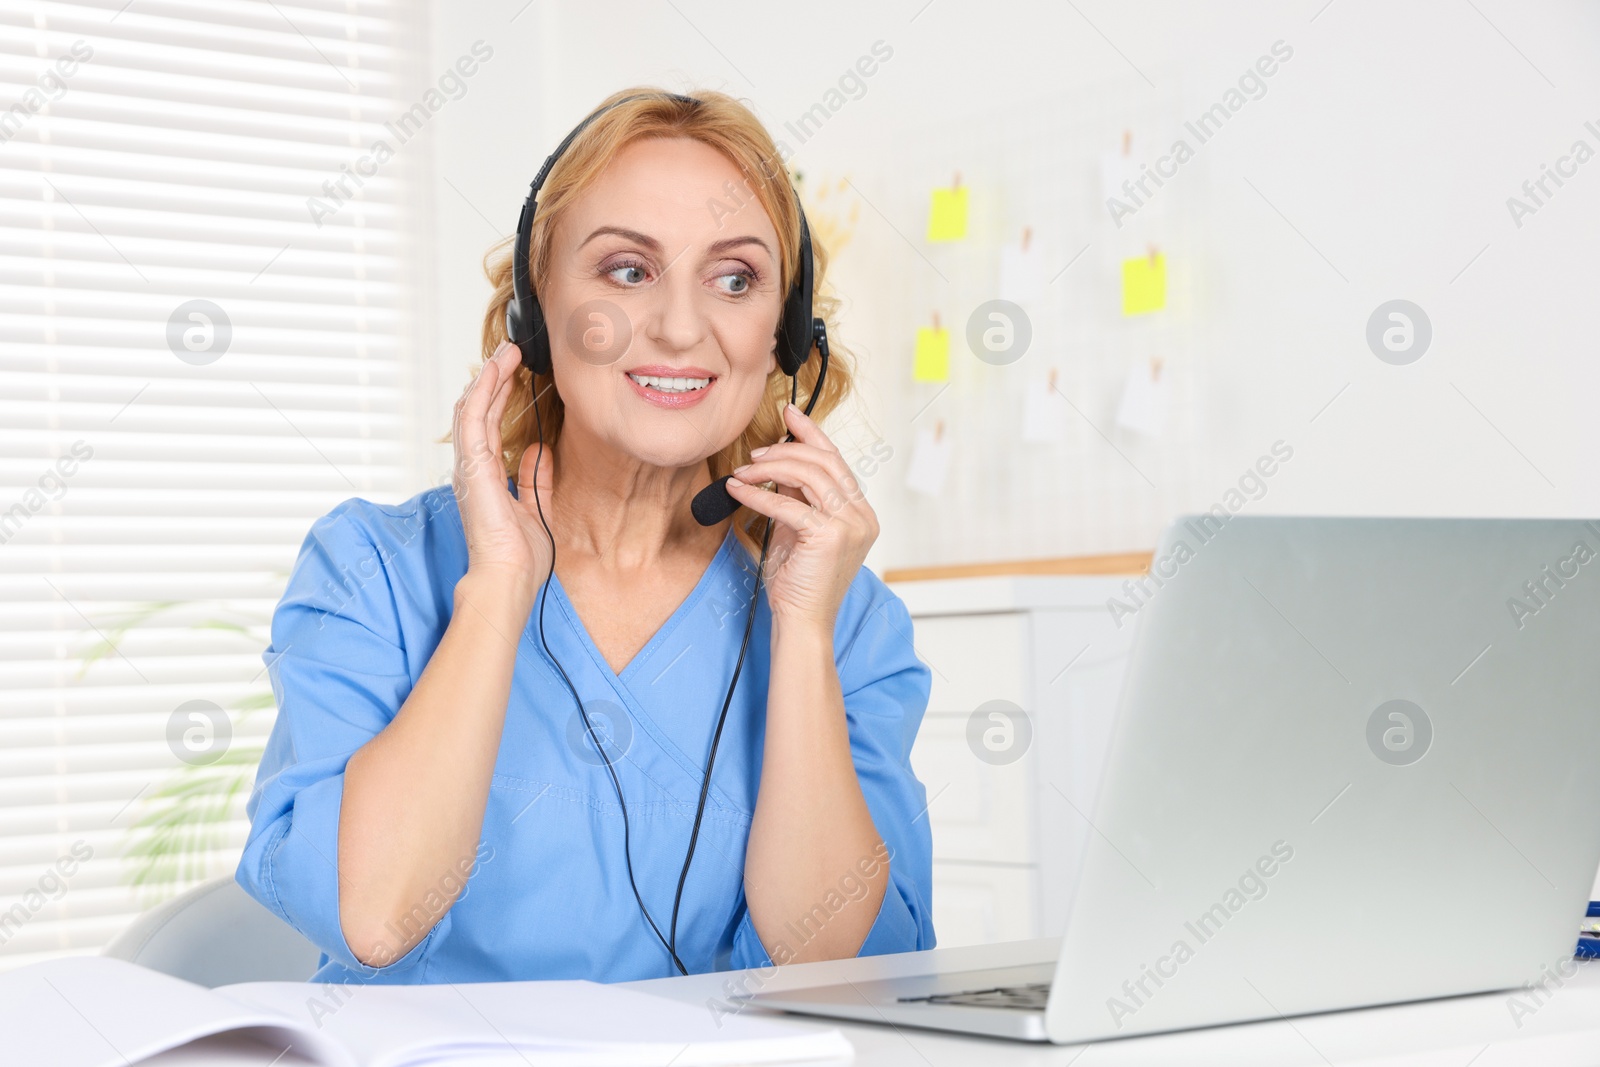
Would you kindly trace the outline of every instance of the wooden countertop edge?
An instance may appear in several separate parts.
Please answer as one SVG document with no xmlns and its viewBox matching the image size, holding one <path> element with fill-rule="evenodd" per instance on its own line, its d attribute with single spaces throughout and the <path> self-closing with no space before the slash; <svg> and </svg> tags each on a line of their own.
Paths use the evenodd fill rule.
<svg viewBox="0 0 1600 1067">
<path fill-rule="evenodd" d="M 887 583 L 959 578 L 1005 576 L 1032 576 L 1135 575 L 1147 573 L 1153 551 L 1099 555 L 889 569 L 884 572 L 883 579 Z"/>
</svg>

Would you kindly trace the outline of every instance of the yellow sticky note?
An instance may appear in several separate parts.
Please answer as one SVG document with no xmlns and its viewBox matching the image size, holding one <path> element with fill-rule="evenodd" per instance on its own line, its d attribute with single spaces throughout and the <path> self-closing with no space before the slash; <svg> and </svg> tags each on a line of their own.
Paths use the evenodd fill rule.
<svg viewBox="0 0 1600 1067">
<path fill-rule="evenodd" d="M 954 188 L 942 187 L 933 189 L 926 239 L 930 242 L 944 242 L 960 240 L 965 237 L 967 224 L 968 190 L 966 185 Z"/>
<path fill-rule="evenodd" d="M 1135 315 L 1160 310 L 1165 307 L 1166 291 L 1166 275 L 1164 254 L 1158 254 L 1153 257 L 1142 256 L 1122 261 L 1122 310 L 1124 315 Z"/>
<path fill-rule="evenodd" d="M 943 328 L 920 327 L 917 332 L 913 370 L 914 382 L 943 382 L 948 380 L 949 366 L 949 331 Z"/>
</svg>

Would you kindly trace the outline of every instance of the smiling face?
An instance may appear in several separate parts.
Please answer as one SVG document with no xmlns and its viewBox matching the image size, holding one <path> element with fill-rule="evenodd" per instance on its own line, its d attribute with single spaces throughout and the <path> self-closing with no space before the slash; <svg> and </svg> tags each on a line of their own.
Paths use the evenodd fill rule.
<svg viewBox="0 0 1600 1067">
<path fill-rule="evenodd" d="M 607 449 L 657 467 L 685 467 L 722 450 L 745 430 L 763 396 L 768 376 L 776 368 L 775 335 L 781 308 L 777 231 L 735 164 L 708 144 L 682 137 L 641 139 L 622 149 L 596 181 L 572 201 L 553 229 L 549 276 L 538 293 L 550 333 L 554 373 L 565 409 L 562 438 L 585 448 Z M 739 190 L 744 207 L 734 211 L 729 189 Z"/>
</svg>

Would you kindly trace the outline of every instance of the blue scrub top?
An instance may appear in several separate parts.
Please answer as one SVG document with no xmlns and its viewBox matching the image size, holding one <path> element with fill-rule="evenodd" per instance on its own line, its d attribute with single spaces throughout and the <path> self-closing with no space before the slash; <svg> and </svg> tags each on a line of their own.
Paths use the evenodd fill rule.
<svg viewBox="0 0 1600 1067">
<path fill-rule="evenodd" d="M 624 865 L 622 816 L 605 764 L 584 730 L 571 694 L 539 644 L 536 610 L 522 633 L 474 869 L 460 898 L 444 908 L 458 872 L 441 870 L 437 895 L 417 902 L 416 921 L 440 917 L 422 942 L 390 964 L 375 969 L 356 961 L 338 923 L 337 836 L 346 761 L 392 719 L 423 672 L 451 617 L 455 584 L 467 570 L 466 542 L 453 489 L 443 484 L 396 506 L 347 499 L 311 526 L 275 615 L 265 654 L 278 711 L 247 808 L 252 825 L 235 878 L 251 895 L 323 950 L 315 981 L 414 983 L 586 978 L 610 983 L 677 973 L 637 908 Z M 713 730 L 732 673 L 749 606 L 755 565 L 730 531 L 699 583 L 621 673 L 614 674 L 587 634 L 557 577 L 551 579 L 545 613 L 545 636 L 610 746 L 628 811 L 634 876 L 646 905 L 665 935 Z M 931 948 L 931 847 L 926 791 L 911 769 L 909 754 L 929 697 L 930 671 L 915 655 L 910 618 L 901 600 L 866 568 L 860 569 L 838 614 L 834 644 L 854 763 L 874 823 L 890 852 L 891 883 L 859 953 L 865 955 Z M 692 972 L 772 965 L 752 925 L 743 890 L 744 855 L 759 785 L 770 665 L 770 614 L 763 589 L 744 666 L 731 704 L 678 924 L 678 954 Z M 809 914 L 794 916 L 782 936 L 791 953 L 866 888 L 856 873 L 843 871 Z"/>
</svg>

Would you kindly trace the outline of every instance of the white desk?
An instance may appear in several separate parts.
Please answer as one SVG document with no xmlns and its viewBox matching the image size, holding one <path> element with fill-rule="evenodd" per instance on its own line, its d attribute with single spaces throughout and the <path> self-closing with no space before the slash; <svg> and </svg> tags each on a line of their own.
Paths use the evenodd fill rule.
<svg viewBox="0 0 1600 1067">
<path fill-rule="evenodd" d="M 883 1025 L 817 1021 L 818 1025 L 837 1025 L 856 1047 L 856 1063 L 872 1067 L 962 1067 L 972 1064 L 1001 1064 L 1010 1067 L 1113 1067 L 1119 1065 L 1202 1067 L 1354 1067 L 1571 1067 L 1600 1065 L 1600 962 L 1588 962 L 1518 1028 L 1507 1007 L 1506 992 L 1106 1042 L 1089 1046 L 1055 1046 L 987 1039 Z M 1003 958 L 997 945 L 974 946 L 782 967 L 762 986 L 755 971 L 747 983 L 751 991 L 773 991 L 805 985 L 865 980 L 926 971 L 931 957 L 938 969 L 956 970 L 1052 959 L 1055 940 L 1026 941 L 1025 958 Z M 630 983 L 629 987 L 702 1005 L 723 1000 L 727 986 L 741 971 Z M 785 1017 L 808 1026 L 814 1021 L 797 1015 Z"/>
<path fill-rule="evenodd" d="M 855 1046 L 855 1063 L 867 1067 L 959 1067 L 994 1064 L 1004 1067 L 1281 1067 L 1593 1067 L 1600 1064 L 1600 962 L 1585 963 L 1518 1029 L 1507 1009 L 1506 992 L 1113 1041 L 1089 1046 L 1057 1046 L 961 1036 L 928 1030 L 782 1016 L 798 1026 L 838 1026 Z M 761 985 L 758 972 L 750 972 L 745 984 L 752 991 L 774 991 L 804 985 L 870 980 L 937 968 L 955 970 L 1051 959 L 1055 952 L 1054 939 L 1023 942 L 1021 956 L 1002 957 L 999 945 L 974 946 L 784 967 Z M 266 1067 L 265 1047 L 241 1038 L 213 1038 L 144 1062 L 157 1067 Z M 747 972 L 725 972 L 627 983 L 628 987 L 706 1007 L 724 1004 L 725 990 Z M 274 1062 L 273 1067 L 309 1067 L 308 1062 L 292 1052 Z"/>
</svg>

